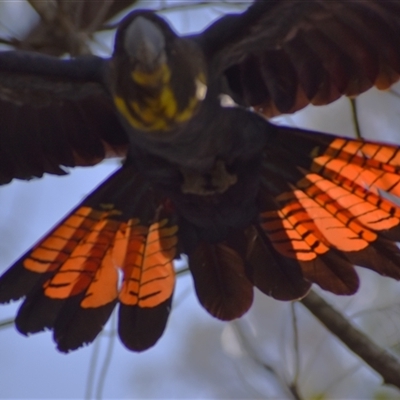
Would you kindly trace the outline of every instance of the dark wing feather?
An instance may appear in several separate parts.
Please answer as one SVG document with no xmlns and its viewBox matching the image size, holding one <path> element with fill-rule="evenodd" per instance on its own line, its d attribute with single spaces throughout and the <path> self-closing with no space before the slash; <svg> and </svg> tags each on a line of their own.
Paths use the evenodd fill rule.
<svg viewBox="0 0 400 400">
<path fill-rule="evenodd" d="M 277 0 L 273 1 L 257 1 L 245 12 L 239 15 L 228 15 L 214 23 L 197 38 L 216 72 L 225 74 L 228 84 L 227 91 L 240 104 L 254 107 L 268 117 L 283 113 L 291 113 L 310 104 L 321 105 L 330 103 L 343 95 L 352 96 L 359 94 L 374 86 L 384 90 L 400 79 L 400 9 L 396 2 L 381 0 L 360 1 L 356 0 L 336 1 L 314 0 Z"/>
<path fill-rule="evenodd" d="M 65 174 L 63 167 L 94 165 L 108 156 L 125 156 L 128 139 L 117 118 L 113 104 L 103 85 L 103 77 L 106 60 L 93 56 L 88 56 L 71 60 L 62 60 L 32 53 L 16 52 L 2 52 L 0 59 L 0 184 L 10 182 L 13 178 L 26 179 L 42 176 L 45 172 L 55 174 Z"/>
</svg>

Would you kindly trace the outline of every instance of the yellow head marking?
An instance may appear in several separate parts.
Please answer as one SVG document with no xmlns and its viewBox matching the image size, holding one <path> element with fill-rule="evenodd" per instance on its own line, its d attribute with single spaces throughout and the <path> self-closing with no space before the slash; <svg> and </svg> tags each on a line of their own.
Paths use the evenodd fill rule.
<svg viewBox="0 0 400 400">
<path fill-rule="evenodd" d="M 205 99 L 207 88 L 205 82 L 205 78 L 203 74 L 196 76 L 195 82 L 196 90 L 193 96 L 191 97 L 183 110 L 179 110 L 177 101 L 171 86 L 171 72 L 167 64 L 163 64 L 156 70 L 149 73 L 137 70 L 131 71 L 131 79 L 138 85 L 142 87 L 152 89 L 153 94 L 139 99 L 128 100 L 116 95 L 114 97 L 114 102 L 119 111 L 129 123 L 133 127 L 142 130 L 150 131 L 155 130 L 167 130 L 172 128 L 176 123 L 180 123 L 188 120 L 192 117 L 199 102 Z"/>
<path fill-rule="evenodd" d="M 149 72 L 145 72 L 140 70 L 136 70 L 132 71 L 131 76 L 132 80 L 136 83 L 141 86 L 156 86 L 160 84 L 167 84 L 170 80 L 171 76 L 171 72 L 166 63 L 161 65 L 155 71 Z"/>
</svg>

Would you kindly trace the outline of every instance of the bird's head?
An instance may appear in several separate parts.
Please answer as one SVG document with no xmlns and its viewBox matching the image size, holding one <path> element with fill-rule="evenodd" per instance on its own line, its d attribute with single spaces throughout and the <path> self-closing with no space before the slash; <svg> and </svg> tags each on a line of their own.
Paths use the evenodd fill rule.
<svg viewBox="0 0 400 400">
<path fill-rule="evenodd" d="M 172 130 L 178 125 L 187 121 L 194 115 L 205 96 L 207 91 L 207 75 L 204 61 L 201 52 L 194 42 L 178 36 L 163 19 L 148 11 L 135 11 L 127 16 L 121 23 L 117 31 L 112 64 L 111 82 L 114 100 L 117 108 L 123 117 L 133 128 L 148 132 L 164 132 Z"/>
</svg>

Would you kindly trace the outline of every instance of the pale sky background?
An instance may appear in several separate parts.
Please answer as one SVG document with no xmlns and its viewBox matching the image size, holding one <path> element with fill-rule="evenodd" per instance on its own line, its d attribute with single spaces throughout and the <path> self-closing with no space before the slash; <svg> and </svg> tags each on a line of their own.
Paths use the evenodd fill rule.
<svg viewBox="0 0 400 400">
<path fill-rule="evenodd" d="M 49 331 L 25 338 L 12 327 L 0 330 L 0 399 L 65 399 L 96 398 L 100 381 L 103 385 L 102 398 L 118 399 L 127 398 L 189 398 L 194 399 L 259 398 L 291 399 L 284 383 L 290 381 L 294 374 L 293 329 L 290 303 L 278 302 L 258 293 L 253 307 L 245 317 L 233 323 L 223 323 L 211 317 L 202 309 L 194 295 L 191 277 L 187 275 L 178 279 L 173 309 L 165 334 L 154 348 L 140 354 L 128 352 L 112 334 L 112 324 L 108 325 L 105 332 L 96 343 L 66 355 L 56 351 Z M 102 180 L 116 168 L 116 162 L 107 162 L 94 168 L 78 168 L 65 177 L 47 176 L 43 179 L 29 182 L 16 181 L 0 189 L 0 271 L 5 270 Z M 374 399 L 379 394 L 392 398 L 400 398 L 400 393 L 380 386 L 380 377 L 361 364 L 335 339 L 328 335 L 300 304 L 295 306 L 300 340 L 300 370 L 298 382 L 303 398 L 315 398 L 322 394 L 327 398 L 357 398 Z M 326 298 L 349 315 L 357 315 L 356 321 L 380 343 L 394 346 L 400 341 L 400 315 L 398 301 L 400 293 L 400 284 L 367 271 L 362 274 L 362 287 L 357 297 L 343 298 L 327 294 Z M 374 90 L 360 97 L 358 104 L 363 136 L 400 143 L 400 99 L 389 93 L 381 93 Z M 354 136 L 348 101 L 343 100 L 326 107 L 315 108 L 311 107 L 290 117 L 281 117 L 278 122 L 328 132 Z M 220 14 L 214 10 L 202 8 L 191 12 L 168 14 L 176 29 L 183 33 L 199 30 Z M 0 32 L 8 29 L 14 34 L 22 20 L 35 18 L 23 2 L 0 3 Z M 15 315 L 18 305 L 0 306 L 0 322 Z M 88 392 L 91 365 L 94 365 L 94 380 Z M 261 366 L 260 361 L 274 368 L 274 374 Z M 113 345 L 111 359 L 106 360 L 109 344 Z M 146 7 L 152 7 L 157 2 L 146 2 Z M 101 373 L 105 365 L 109 366 L 106 373 Z"/>
</svg>

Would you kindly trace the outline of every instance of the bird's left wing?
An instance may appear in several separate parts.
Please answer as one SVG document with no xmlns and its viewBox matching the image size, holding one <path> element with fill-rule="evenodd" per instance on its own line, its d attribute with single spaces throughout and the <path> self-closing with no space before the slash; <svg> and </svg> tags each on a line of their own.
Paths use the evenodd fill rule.
<svg viewBox="0 0 400 400">
<path fill-rule="evenodd" d="M 215 22 L 201 34 L 194 37 L 200 44 L 215 72 L 226 76 L 229 94 L 240 104 L 254 107 L 268 117 L 298 110 L 309 104 L 319 105 L 328 104 L 343 95 L 355 96 L 374 86 L 384 90 L 400 79 L 400 2 L 385 0 L 339 0 L 335 1 L 315 0 L 274 0 L 270 1 L 257 1 L 242 14 L 228 15 Z"/>
<path fill-rule="evenodd" d="M 119 122 L 111 99 L 106 90 L 104 83 L 104 73 L 106 66 L 106 60 L 93 56 L 86 56 L 69 60 L 63 60 L 48 56 L 25 52 L 11 51 L 0 53 L 0 184 L 6 183 L 15 178 L 28 179 L 42 176 L 45 172 L 59 175 L 67 173 L 62 167 L 84 166 L 96 164 L 108 156 L 125 156 L 128 138 Z"/>
</svg>

